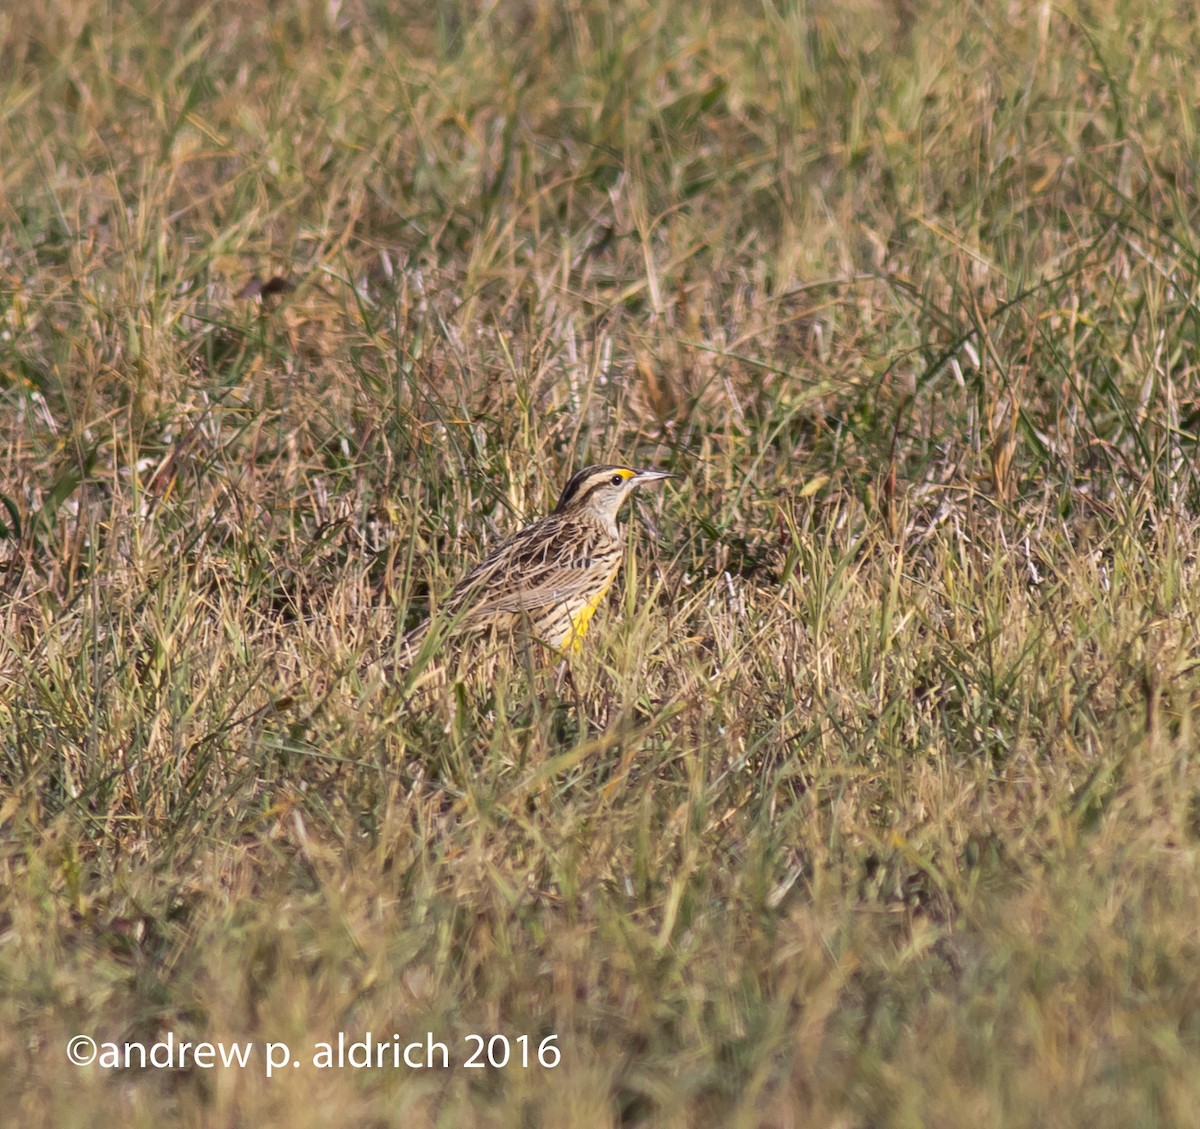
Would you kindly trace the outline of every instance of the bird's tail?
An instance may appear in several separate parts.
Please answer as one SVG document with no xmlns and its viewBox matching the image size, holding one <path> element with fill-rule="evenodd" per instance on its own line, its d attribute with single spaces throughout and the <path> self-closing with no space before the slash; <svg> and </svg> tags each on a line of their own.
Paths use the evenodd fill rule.
<svg viewBox="0 0 1200 1129">
<path fill-rule="evenodd" d="M 400 688 L 407 699 L 443 684 L 447 677 L 447 671 L 436 641 L 431 641 L 432 620 L 426 620 L 405 634 L 397 641 L 391 654 L 382 661 L 382 671 L 384 684 Z"/>
</svg>

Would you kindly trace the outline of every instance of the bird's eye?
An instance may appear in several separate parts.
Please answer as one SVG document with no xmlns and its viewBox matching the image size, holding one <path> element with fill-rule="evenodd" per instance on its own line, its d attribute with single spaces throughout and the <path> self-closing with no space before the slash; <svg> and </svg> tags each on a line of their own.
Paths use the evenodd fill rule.
<svg viewBox="0 0 1200 1129">
<path fill-rule="evenodd" d="M 622 485 L 623 479 L 619 474 L 613 476 L 611 480 L 611 484 L 615 486 Z"/>
</svg>

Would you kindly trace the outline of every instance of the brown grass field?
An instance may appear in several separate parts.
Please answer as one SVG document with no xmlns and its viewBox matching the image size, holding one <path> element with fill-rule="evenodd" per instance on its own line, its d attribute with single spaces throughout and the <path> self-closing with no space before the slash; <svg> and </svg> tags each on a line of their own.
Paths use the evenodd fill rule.
<svg viewBox="0 0 1200 1129">
<path fill-rule="evenodd" d="M 1200 29 L 1193 6 L 1144 0 L 916 4 L 903 0 L 423 3 L 381 0 L 53 0 L 0 10 L 0 880 L 0 1121 L 22 1126 L 381 1127 L 955 1129 L 1200 1126 L 1200 474 Z M 487 680 L 463 675 L 416 704 L 386 671 L 405 631 L 497 540 L 548 509 L 572 469 L 615 458 L 680 476 L 628 506 L 626 566 L 577 660 L 514 653 Z M 372 1037 L 387 1054 L 367 1068 L 320 1060 L 321 1045 Z M 245 1067 L 179 1051 L 196 1042 L 250 1045 Z M 395 1047 L 445 1042 L 448 1065 L 393 1062 Z M 77 1034 L 111 1057 L 68 1061 Z"/>
</svg>

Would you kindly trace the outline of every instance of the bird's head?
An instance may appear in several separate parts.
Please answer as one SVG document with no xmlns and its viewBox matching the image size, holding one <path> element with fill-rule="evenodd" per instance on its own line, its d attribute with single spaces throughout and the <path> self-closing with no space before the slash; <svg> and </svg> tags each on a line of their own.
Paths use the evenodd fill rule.
<svg viewBox="0 0 1200 1129">
<path fill-rule="evenodd" d="M 588 513 L 607 523 L 615 523 L 617 512 L 628 495 L 638 486 L 672 477 L 669 473 L 656 470 L 637 470 L 625 466 L 604 464 L 586 467 L 575 473 L 565 486 L 554 510 L 554 514 L 575 513 Z"/>
</svg>

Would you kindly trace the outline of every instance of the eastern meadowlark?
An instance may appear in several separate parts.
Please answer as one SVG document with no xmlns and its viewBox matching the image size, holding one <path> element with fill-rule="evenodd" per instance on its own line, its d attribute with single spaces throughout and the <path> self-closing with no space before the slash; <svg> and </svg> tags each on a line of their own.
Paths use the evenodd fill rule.
<svg viewBox="0 0 1200 1129">
<path fill-rule="evenodd" d="M 503 542 L 460 581 L 441 606 L 438 617 L 450 635 L 525 635 L 565 655 L 579 650 L 592 617 L 613 582 L 621 562 L 622 538 L 617 522 L 618 509 L 637 486 L 671 477 L 666 472 L 606 464 L 589 466 L 575 473 L 565 486 L 553 511 Z M 407 657 L 412 658 L 429 632 L 432 621 L 427 621 L 404 638 Z"/>
</svg>

